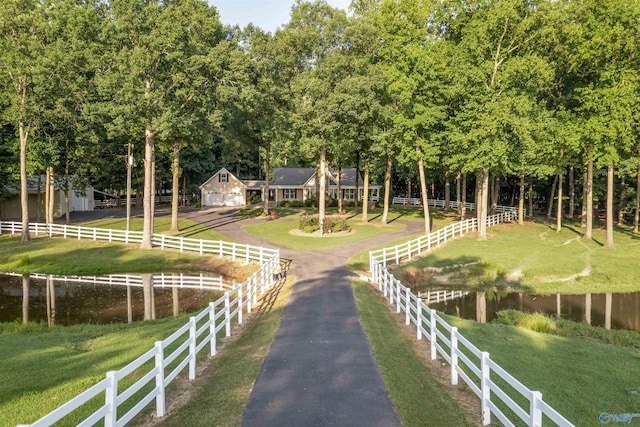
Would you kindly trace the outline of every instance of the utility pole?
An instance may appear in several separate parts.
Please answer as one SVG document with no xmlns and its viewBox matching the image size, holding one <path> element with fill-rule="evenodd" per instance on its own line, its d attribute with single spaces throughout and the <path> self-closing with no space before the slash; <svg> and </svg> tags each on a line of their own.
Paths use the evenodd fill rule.
<svg viewBox="0 0 640 427">
<path fill-rule="evenodd" d="M 131 153 L 133 146 L 129 141 L 128 145 L 127 164 L 127 184 L 126 207 L 126 228 L 127 232 L 130 231 L 131 202 L 131 188 L 132 174 L 133 158 Z"/>
</svg>

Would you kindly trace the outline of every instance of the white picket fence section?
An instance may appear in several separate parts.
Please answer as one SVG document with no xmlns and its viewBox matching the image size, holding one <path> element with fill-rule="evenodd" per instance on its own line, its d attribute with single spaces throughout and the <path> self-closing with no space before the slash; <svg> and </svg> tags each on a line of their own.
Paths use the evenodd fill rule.
<svg viewBox="0 0 640 427">
<path fill-rule="evenodd" d="M 238 286 L 234 283 L 226 283 L 222 277 L 207 276 L 203 274 L 195 275 L 189 275 L 182 273 L 170 273 L 172 274 L 163 273 L 157 274 L 153 273 L 153 286 L 163 288 L 183 288 L 203 290 L 214 290 L 229 291 Z M 36 273 L 31 273 L 29 276 L 34 279 L 49 280 L 56 282 L 80 283 L 102 285 L 144 287 L 142 275 L 130 274 L 117 274 L 97 276 L 62 276 Z M 21 273 L 0 273 L 0 275 L 22 277 Z"/>
<path fill-rule="evenodd" d="M 407 205 L 414 206 L 418 206 L 422 205 L 422 199 L 420 198 L 394 197 L 392 200 L 392 204 Z M 432 199 L 428 199 L 428 204 L 429 206 L 445 208 L 446 206 L 446 201 L 442 200 Z M 507 206 L 501 206 L 499 205 L 494 208 L 494 212 L 500 213 L 513 211 L 517 211 L 517 207 Z M 465 205 L 466 209 L 475 211 L 476 207 L 475 203 L 471 203 L 467 202 Z M 455 200 L 451 200 L 448 207 L 454 209 L 458 207 L 458 202 Z"/>
<path fill-rule="evenodd" d="M 154 234 L 152 240 L 153 245 L 162 249 L 170 248 L 185 251 L 196 252 L 200 255 L 209 254 L 214 254 L 221 257 L 228 256 L 234 260 L 243 259 L 248 263 L 252 259 L 261 263 L 279 253 L 277 250 L 225 241 L 215 241 L 187 238 L 176 236 L 170 236 L 162 234 Z M 58 224 L 29 223 L 29 230 L 37 237 L 45 234 L 50 237 L 59 236 L 65 238 L 88 239 L 96 241 L 101 240 L 110 242 L 135 243 L 141 243 L 143 233 L 139 231 L 131 231 L 107 229 Z M 22 223 L 16 222 L 0 221 L 0 234 L 7 233 L 15 234 L 22 232 Z"/>
<path fill-rule="evenodd" d="M 423 293 L 418 293 L 417 297 L 421 299 L 426 305 L 444 302 L 458 299 L 463 297 L 469 294 L 471 292 L 464 291 L 442 290 L 429 290 Z"/>
<path fill-rule="evenodd" d="M 450 364 L 451 385 L 457 385 L 460 377 L 480 399 L 483 425 L 490 425 L 492 413 L 504 426 L 516 426 L 515 422 L 504 411 L 506 407 L 528 426 L 542 426 L 543 415 L 560 427 L 573 427 L 572 423 L 565 418 L 542 399 L 542 394 L 538 391 L 532 391 L 492 360 L 487 352 L 483 352 L 460 334 L 456 327 L 452 327 L 420 298 L 391 274 L 386 267 L 388 262 L 397 263 L 403 260 L 410 260 L 413 256 L 444 244 L 449 239 L 477 229 L 477 219 L 471 219 L 453 224 L 429 234 L 399 245 L 370 252 L 370 268 L 373 282 L 378 283 L 378 288 L 391 305 L 395 305 L 397 313 L 404 313 L 406 325 L 413 324 L 416 328 L 418 341 L 425 337 L 430 341 L 431 358 L 435 360 L 438 354 Z M 517 220 L 517 211 L 505 210 L 505 212 L 487 218 L 487 226 Z M 526 401 L 529 405 L 524 405 L 518 402 Z"/>
<path fill-rule="evenodd" d="M 53 425 L 74 412 L 91 400 L 103 396 L 103 404 L 77 425 L 86 427 L 99 423 L 107 427 L 117 427 L 124 426 L 154 401 L 156 417 L 163 417 L 166 412 L 166 387 L 182 372 L 188 368 L 188 379 L 194 379 L 196 375 L 196 356 L 207 347 L 211 356 L 217 355 L 217 333 L 223 330 L 226 337 L 231 335 L 232 322 L 243 323 L 243 312 L 250 313 L 257 304 L 259 296 L 263 295 L 277 280 L 280 270 L 279 250 L 269 249 L 227 242 L 209 241 L 157 235 L 153 238 L 154 244 L 164 248 L 174 248 L 202 253 L 212 253 L 222 256 L 230 256 L 234 259 L 257 260 L 261 264 L 260 269 L 244 282 L 234 287 L 195 316 L 191 317 L 187 323 L 164 340 L 156 342 L 153 348 L 120 370 L 107 372 L 104 379 L 33 423 L 18 426 L 44 427 Z M 140 241 L 141 233 L 51 224 L 35 224 L 30 224 L 30 230 L 37 235 L 62 236 L 66 238 L 84 238 L 132 243 Z M 0 232 L 21 233 L 21 224 L 14 222 L 0 222 Z M 122 379 L 135 382 L 122 391 Z M 125 413 L 123 407 L 123 403 L 127 403 Z"/>
</svg>

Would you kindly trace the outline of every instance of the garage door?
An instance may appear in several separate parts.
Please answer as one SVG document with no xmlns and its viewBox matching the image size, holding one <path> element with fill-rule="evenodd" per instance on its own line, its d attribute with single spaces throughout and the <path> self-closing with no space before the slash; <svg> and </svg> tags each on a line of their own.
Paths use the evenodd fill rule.
<svg viewBox="0 0 640 427">
<path fill-rule="evenodd" d="M 210 192 L 212 193 L 207 193 L 205 196 L 204 205 L 207 206 L 223 206 L 223 195 L 222 193 L 218 193 Z"/>
<path fill-rule="evenodd" d="M 241 193 L 228 193 L 224 194 L 224 205 L 227 206 L 242 206 L 244 205 L 244 201 Z"/>
</svg>

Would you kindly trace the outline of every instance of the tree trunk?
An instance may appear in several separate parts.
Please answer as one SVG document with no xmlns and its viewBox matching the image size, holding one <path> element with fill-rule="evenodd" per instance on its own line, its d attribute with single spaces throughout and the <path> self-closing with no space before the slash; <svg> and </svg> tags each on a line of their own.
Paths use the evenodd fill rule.
<svg viewBox="0 0 640 427">
<path fill-rule="evenodd" d="M 525 178 L 524 174 L 522 174 L 520 180 L 519 190 L 518 213 L 518 222 L 520 225 L 524 224 L 524 215 L 525 193 Z"/>
<path fill-rule="evenodd" d="M 444 196 L 445 203 L 445 211 L 447 211 L 451 208 L 450 203 L 450 174 L 449 170 L 445 170 L 445 198 Z"/>
<path fill-rule="evenodd" d="M 363 193 L 362 216 L 362 222 L 368 222 L 368 208 L 369 174 L 369 164 L 368 159 L 365 159 L 364 168 L 364 176 Z M 639 173 L 639 184 L 640 182 L 640 171 Z"/>
<path fill-rule="evenodd" d="M 265 149 L 265 183 L 264 204 L 263 211 L 265 216 L 269 214 L 269 187 L 270 165 L 270 146 L 266 146 Z"/>
<path fill-rule="evenodd" d="M 360 160 L 360 156 L 359 152 L 356 153 L 355 176 L 355 189 L 354 212 L 354 216 L 358 216 L 359 193 L 359 180 L 360 176 L 359 174 Z"/>
<path fill-rule="evenodd" d="M 319 184 L 319 195 L 318 199 L 319 207 L 319 215 L 320 235 L 323 236 L 324 234 L 325 207 L 326 180 L 326 150 L 324 147 L 320 149 L 320 167 L 318 176 Z"/>
<path fill-rule="evenodd" d="M 586 210 L 585 214 L 586 220 L 586 228 L 584 237 L 588 239 L 592 239 L 593 221 L 593 160 L 591 154 L 591 149 L 589 149 L 588 155 L 587 174 L 586 197 Z"/>
<path fill-rule="evenodd" d="M 462 190 L 461 207 L 460 214 L 461 220 L 465 220 L 466 216 L 466 204 L 467 180 L 467 176 L 466 172 L 462 174 Z"/>
<path fill-rule="evenodd" d="M 551 218 L 553 209 L 554 199 L 557 184 L 558 180 L 558 175 L 555 175 L 553 181 L 549 199 L 549 202 L 547 216 L 549 218 Z"/>
<path fill-rule="evenodd" d="M 461 174 L 459 171 L 456 175 L 456 211 L 459 216 L 461 212 Z"/>
<path fill-rule="evenodd" d="M 481 202 L 482 194 L 481 189 L 483 181 L 483 171 L 479 169 L 476 172 L 475 195 L 476 214 L 476 218 L 479 224 L 480 220 L 481 210 Z"/>
<path fill-rule="evenodd" d="M 390 199 L 391 185 L 391 179 L 392 157 L 391 153 L 387 153 L 387 162 L 385 175 L 384 186 L 384 202 L 383 213 L 381 221 L 382 224 L 387 224 L 388 215 Z"/>
<path fill-rule="evenodd" d="M 36 222 L 40 222 L 41 220 L 41 206 L 45 204 L 43 202 L 42 199 L 42 193 L 41 189 L 42 185 L 41 175 L 40 171 L 37 171 L 37 184 L 36 205 Z"/>
<path fill-rule="evenodd" d="M 28 189 L 26 165 L 26 154 L 28 134 L 25 128 L 24 121 L 19 119 L 20 158 L 20 173 L 21 191 L 20 195 L 21 205 L 21 212 L 22 228 L 20 241 L 25 242 L 30 240 L 29 225 L 28 198 Z"/>
<path fill-rule="evenodd" d="M 586 227 L 586 215 L 587 209 L 586 204 L 587 198 L 588 184 L 588 180 L 587 165 L 585 161 L 583 170 L 582 179 L 583 183 L 582 192 L 581 217 L 581 227 Z"/>
<path fill-rule="evenodd" d="M 533 218 L 534 214 L 533 205 L 533 185 L 531 177 L 529 180 L 528 191 L 529 201 L 528 199 L 529 211 L 529 217 Z"/>
<path fill-rule="evenodd" d="M 480 215 L 478 227 L 479 231 L 479 240 L 487 240 L 487 221 L 488 201 L 489 179 L 489 173 L 481 169 L 480 174 L 482 179 L 481 190 L 480 188 L 481 196 L 480 211 Z"/>
<path fill-rule="evenodd" d="M 608 163 L 607 180 L 607 189 L 606 212 L 606 241 L 605 248 L 613 249 L 614 247 L 613 225 L 614 221 L 613 203 L 614 199 L 614 167 L 613 163 Z"/>
<path fill-rule="evenodd" d="M 338 211 L 339 214 L 343 214 L 343 202 L 342 191 L 341 180 L 342 170 L 340 166 L 338 168 L 337 181 Z"/>
<path fill-rule="evenodd" d="M 563 175 L 559 174 L 557 177 L 558 181 L 558 196 L 557 209 L 556 228 L 557 232 L 560 232 L 562 227 L 562 222 L 563 204 L 562 200 L 563 194 L 562 192 L 563 188 Z"/>
<path fill-rule="evenodd" d="M 638 233 L 639 229 L 640 217 L 640 169 L 637 173 L 637 178 L 636 199 L 636 205 L 634 219 L 634 233 Z"/>
<path fill-rule="evenodd" d="M 179 232 L 178 217 L 179 195 L 180 171 L 180 166 L 179 157 L 180 149 L 178 144 L 176 143 L 173 148 L 172 180 L 171 223 L 170 232 Z"/>
<path fill-rule="evenodd" d="M 425 174 L 424 170 L 424 166 L 423 157 L 420 149 L 417 147 L 418 155 L 418 164 L 420 180 L 421 194 L 423 207 L 424 219 L 424 227 L 425 231 L 424 234 L 427 235 L 430 233 L 430 220 L 427 191 Z"/>
<path fill-rule="evenodd" d="M 497 173 L 492 181 L 492 189 L 491 208 L 491 212 L 492 214 L 496 212 L 498 204 L 499 199 L 500 179 Z"/>
<path fill-rule="evenodd" d="M 627 191 L 625 179 L 624 174 L 621 178 L 620 192 L 619 197 L 618 220 L 617 222 L 618 226 L 622 226 L 624 223 L 624 207 Z"/>
<path fill-rule="evenodd" d="M 51 195 L 51 184 L 50 186 L 51 178 L 50 173 L 51 171 L 49 165 L 45 169 L 45 200 L 44 209 L 45 217 L 44 221 L 47 225 L 49 222 L 50 214 L 49 214 Z"/>
<path fill-rule="evenodd" d="M 569 208 L 568 217 L 573 219 L 575 210 L 575 178 L 574 180 L 575 169 L 572 164 L 569 168 Z"/>
<path fill-rule="evenodd" d="M 65 224 L 69 225 L 70 219 L 69 193 L 70 187 L 69 182 L 69 141 L 67 137 L 66 141 L 65 152 Z"/>
<path fill-rule="evenodd" d="M 152 246 L 153 231 L 154 227 L 153 208 L 155 200 L 155 193 L 153 176 L 154 172 L 154 135 L 151 129 L 151 120 L 150 113 L 147 113 L 145 132 L 145 148 L 144 171 L 143 209 L 143 234 L 140 248 L 149 250 Z M 147 80 L 147 88 L 150 89 L 150 81 Z"/>
</svg>

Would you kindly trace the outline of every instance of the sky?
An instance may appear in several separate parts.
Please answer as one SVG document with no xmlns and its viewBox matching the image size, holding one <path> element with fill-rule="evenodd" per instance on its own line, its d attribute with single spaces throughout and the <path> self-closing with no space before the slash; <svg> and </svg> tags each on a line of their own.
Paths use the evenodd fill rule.
<svg viewBox="0 0 640 427">
<path fill-rule="evenodd" d="M 248 23 L 252 23 L 264 30 L 273 33 L 279 27 L 288 22 L 292 5 L 294 4 L 294 0 L 208 0 L 209 4 L 214 6 L 218 9 L 222 23 L 232 25 L 237 24 L 244 28 Z M 351 0 L 326 0 L 333 7 L 347 10 Z"/>
</svg>

